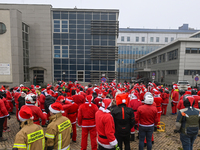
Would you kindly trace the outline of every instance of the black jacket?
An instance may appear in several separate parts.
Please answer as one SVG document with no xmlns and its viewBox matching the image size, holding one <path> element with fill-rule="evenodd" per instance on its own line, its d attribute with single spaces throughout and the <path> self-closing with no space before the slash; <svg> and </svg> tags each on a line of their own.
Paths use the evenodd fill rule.
<svg viewBox="0 0 200 150">
<path fill-rule="evenodd" d="M 46 113 L 50 112 L 49 111 L 49 106 L 55 102 L 57 100 L 55 98 L 49 95 L 47 95 L 45 100 L 45 104 L 44 105 Z"/>
<path fill-rule="evenodd" d="M 25 105 L 25 97 L 21 97 L 21 95 L 18 99 L 19 104 L 18 109 L 20 110 L 23 105 Z"/>
<path fill-rule="evenodd" d="M 135 125 L 135 121 L 134 112 L 132 108 L 126 107 L 126 105 L 125 104 L 122 104 L 118 105 L 119 106 L 113 108 L 111 112 L 112 115 L 114 119 L 115 125 L 115 133 L 116 135 L 125 136 L 130 135 L 131 128 Z"/>
</svg>

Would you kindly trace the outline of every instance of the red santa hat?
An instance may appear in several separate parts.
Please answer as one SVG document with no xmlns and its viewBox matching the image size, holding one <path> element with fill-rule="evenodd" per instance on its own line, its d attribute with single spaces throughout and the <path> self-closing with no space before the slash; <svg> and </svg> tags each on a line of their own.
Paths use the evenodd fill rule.
<svg viewBox="0 0 200 150">
<path fill-rule="evenodd" d="M 194 97 L 190 96 L 187 97 L 187 98 L 190 103 L 190 107 L 191 109 L 194 101 Z"/>
<path fill-rule="evenodd" d="M 156 95 L 159 95 L 161 93 L 158 91 L 154 91 L 155 96 Z"/>
<path fill-rule="evenodd" d="M 103 112 L 106 112 L 106 109 L 110 107 L 111 107 L 112 103 L 112 100 L 107 98 L 105 99 L 103 99 L 102 104 L 103 109 L 104 107 Z"/>
<path fill-rule="evenodd" d="M 56 99 L 60 101 L 62 98 L 64 101 L 65 97 L 61 95 L 62 96 L 60 96 Z"/>
<path fill-rule="evenodd" d="M 98 95 L 100 98 L 102 96 L 102 92 L 99 92 Z"/>
<path fill-rule="evenodd" d="M 42 87 L 38 85 L 37 86 L 36 84 L 35 89 L 40 89 Z"/>
<path fill-rule="evenodd" d="M 91 95 L 87 95 L 86 97 L 86 101 L 90 102 L 89 103 L 89 107 L 93 106 L 91 104 L 92 99 L 93 101 L 93 96 Z"/>
<path fill-rule="evenodd" d="M 58 113 L 64 113 L 62 105 L 58 102 L 56 102 L 52 104 L 49 106 L 50 113 L 51 112 L 55 114 Z"/>
<path fill-rule="evenodd" d="M 31 88 L 34 89 L 34 85 L 31 85 Z"/>
<path fill-rule="evenodd" d="M 166 86 L 165 91 L 169 91 L 169 90 Z"/>
<path fill-rule="evenodd" d="M 41 88 L 41 92 L 46 92 L 46 89 L 44 87 L 42 90 Z"/>
<path fill-rule="evenodd" d="M 116 105 L 119 105 L 124 103 L 124 105 L 125 103 L 127 107 L 129 101 L 128 100 L 128 93 L 124 93 L 126 94 L 118 94 L 116 97 Z"/>
<path fill-rule="evenodd" d="M 32 116 L 32 111 L 28 106 L 24 105 L 20 110 L 18 114 L 18 117 L 21 122 L 23 122 L 29 119 L 34 119 L 33 114 Z"/>
<path fill-rule="evenodd" d="M 188 87 L 188 90 L 192 90 L 192 88 L 190 87 Z"/>
</svg>

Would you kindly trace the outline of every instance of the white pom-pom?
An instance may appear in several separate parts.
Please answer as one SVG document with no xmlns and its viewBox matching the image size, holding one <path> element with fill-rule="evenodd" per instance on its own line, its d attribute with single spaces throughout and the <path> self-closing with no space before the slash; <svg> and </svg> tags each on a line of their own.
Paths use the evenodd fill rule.
<svg viewBox="0 0 200 150">
<path fill-rule="evenodd" d="M 123 98 L 122 103 L 126 103 L 126 100 L 124 99 Z"/>
<path fill-rule="evenodd" d="M 89 107 L 91 107 L 91 104 L 89 104 Z"/>
</svg>

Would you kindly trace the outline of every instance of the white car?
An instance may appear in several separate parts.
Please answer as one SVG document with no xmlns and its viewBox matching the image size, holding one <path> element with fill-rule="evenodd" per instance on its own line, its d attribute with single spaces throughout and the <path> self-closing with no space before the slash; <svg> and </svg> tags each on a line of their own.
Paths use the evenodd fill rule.
<svg viewBox="0 0 200 150">
<path fill-rule="evenodd" d="M 185 90 L 183 91 L 189 90 L 187 89 L 191 87 L 188 81 L 178 81 L 177 85 L 179 90 Z"/>
</svg>

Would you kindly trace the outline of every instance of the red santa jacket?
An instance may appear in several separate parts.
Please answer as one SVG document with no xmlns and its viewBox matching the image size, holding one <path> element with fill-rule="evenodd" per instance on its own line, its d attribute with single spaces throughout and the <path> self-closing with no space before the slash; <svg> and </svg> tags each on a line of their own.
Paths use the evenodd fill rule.
<svg viewBox="0 0 200 150">
<path fill-rule="evenodd" d="M 71 123 L 71 124 L 75 124 L 76 122 L 76 120 L 78 112 L 78 105 L 76 103 L 72 102 L 72 105 L 68 108 L 67 113 L 67 117 L 70 119 Z"/>
<path fill-rule="evenodd" d="M 169 93 L 163 93 L 162 96 L 163 102 L 162 100 L 162 105 L 168 105 L 169 101 Z"/>
<path fill-rule="evenodd" d="M 93 88 L 88 88 L 86 92 L 86 95 L 91 95 L 93 92 Z"/>
<path fill-rule="evenodd" d="M 1 98 L 0 100 L 0 118 L 4 118 L 9 116 L 8 112 L 6 108 L 3 100 Z"/>
<path fill-rule="evenodd" d="M 6 99 L 8 102 L 12 102 L 12 98 L 11 94 L 7 89 L 6 92 Z"/>
<path fill-rule="evenodd" d="M 177 108 L 180 110 L 185 108 L 184 104 L 183 103 L 183 99 L 180 99 L 179 104 L 178 102 Z"/>
<path fill-rule="evenodd" d="M 32 111 L 32 113 L 34 117 L 33 122 L 36 124 L 40 125 L 39 117 L 40 118 L 43 120 L 41 121 L 45 123 L 46 117 L 46 115 L 44 115 L 40 108 L 34 105 L 30 104 L 26 104 L 26 106 L 28 106 Z M 42 125 L 44 125 L 43 123 Z"/>
<path fill-rule="evenodd" d="M 78 109 L 80 106 L 80 105 L 85 103 L 85 99 L 83 95 L 73 95 L 72 97 L 74 102 L 78 105 Z"/>
<path fill-rule="evenodd" d="M 199 105 L 198 104 L 200 101 L 200 96 L 196 95 L 191 95 L 194 97 L 195 101 L 194 107 L 198 109 L 199 109 Z"/>
<path fill-rule="evenodd" d="M 179 94 L 178 90 L 175 89 L 172 94 L 172 102 L 177 103 L 178 103 L 179 99 Z"/>
<path fill-rule="evenodd" d="M 86 92 L 85 94 L 82 90 L 81 92 L 80 90 L 79 95 L 83 95 L 84 97 L 85 99 L 86 97 Z"/>
<path fill-rule="evenodd" d="M 45 104 L 45 99 L 46 99 L 45 95 L 41 94 L 40 94 L 39 98 L 40 104 L 40 109 L 43 111 L 45 111 L 44 102 Z"/>
<path fill-rule="evenodd" d="M 21 93 L 17 92 L 15 92 L 14 97 L 15 105 L 18 105 L 19 104 L 18 99 L 21 95 Z"/>
<path fill-rule="evenodd" d="M 162 99 L 161 97 L 157 96 L 158 97 L 154 97 L 154 102 L 156 103 L 157 113 L 161 113 L 162 111 L 161 107 Z"/>
<path fill-rule="evenodd" d="M 140 106 L 137 111 L 137 115 L 136 116 L 135 121 L 141 125 L 142 126 L 146 127 L 153 126 L 158 124 L 158 120 L 157 111 L 156 107 L 152 105 L 148 105 L 147 104 Z"/>
<path fill-rule="evenodd" d="M 5 98 L 2 98 L 2 99 L 4 102 L 5 106 L 8 112 L 10 110 L 10 106 L 8 102 Z"/>
<path fill-rule="evenodd" d="M 98 107 L 94 104 L 90 104 L 87 102 L 84 104 L 80 105 L 78 112 L 78 125 L 84 127 L 94 127 L 96 126 L 95 119 L 95 113 L 98 111 Z"/>
<path fill-rule="evenodd" d="M 98 135 L 98 137 L 97 141 L 101 146 L 105 148 L 110 149 L 114 148 L 114 147 L 117 143 L 117 141 L 114 134 L 115 134 L 115 126 L 114 121 L 112 115 L 111 115 L 109 110 L 106 109 L 105 113 L 104 111 L 103 113 L 103 109 L 101 106 L 97 112 L 96 111 L 95 117 L 96 123 L 96 127 Z"/>
</svg>

